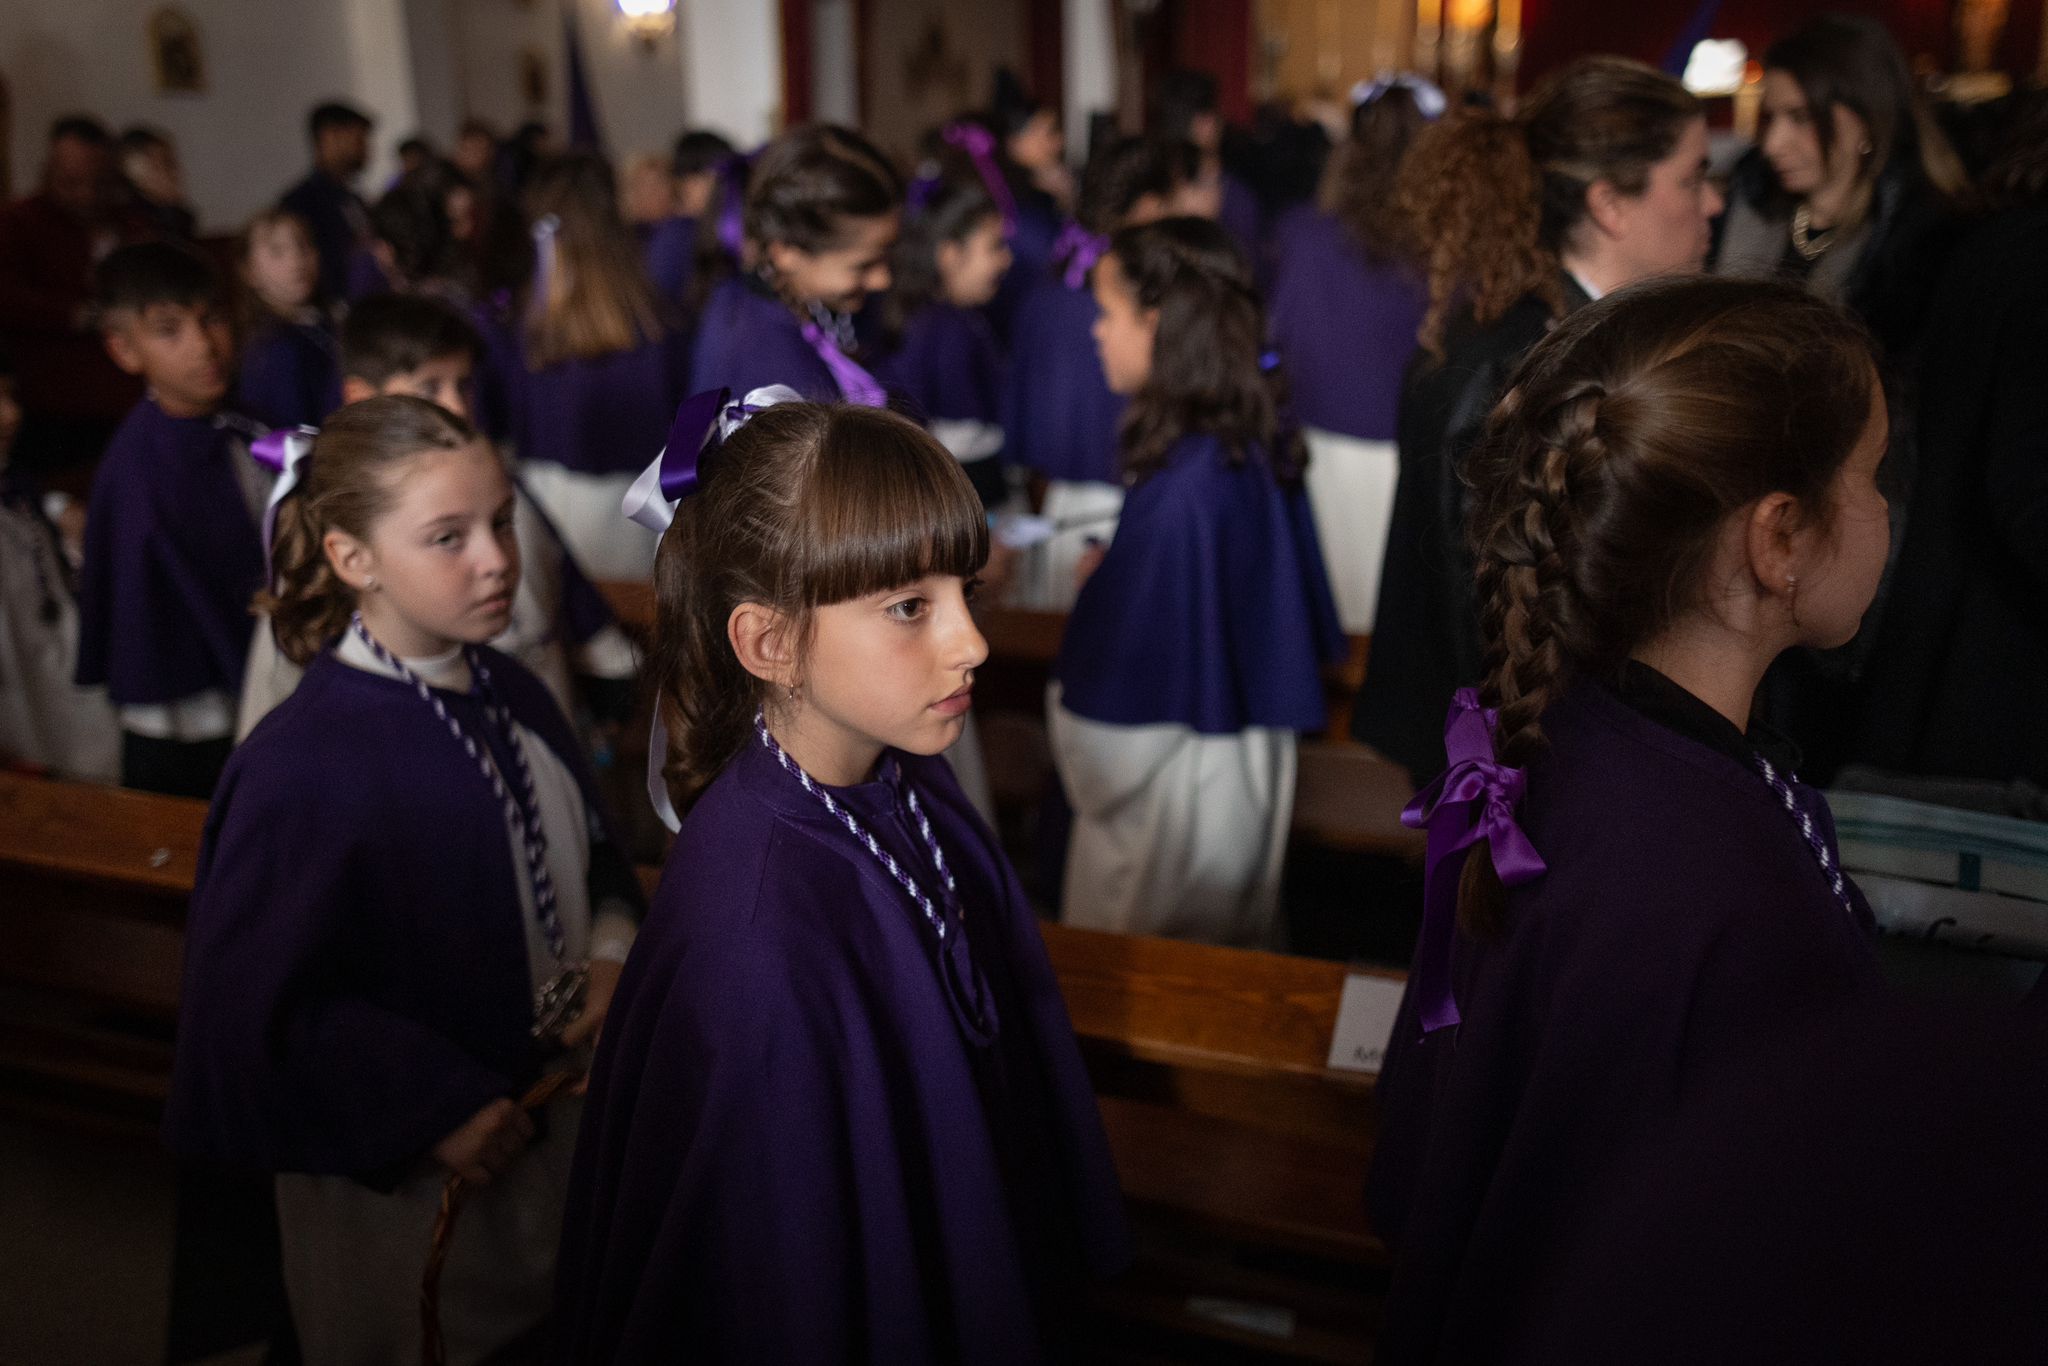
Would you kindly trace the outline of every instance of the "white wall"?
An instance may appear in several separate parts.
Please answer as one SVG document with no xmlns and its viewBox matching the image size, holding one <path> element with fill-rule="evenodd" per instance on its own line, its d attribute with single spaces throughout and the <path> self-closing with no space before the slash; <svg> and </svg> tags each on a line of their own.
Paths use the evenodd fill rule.
<svg viewBox="0 0 2048 1366">
<path fill-rule="evenodd" d="M 32 188 L 40 175 L 48 124 L 57 116 L 74 112 L 93 113 L 115 127 L 144 121 L 165 127 L 178 142 L 194 204 L 207 231 L 231 230 L 304 174 L 309 160 L 303 120 L 311 105 L 325 98 L 349 98 L 380 118 L 376 142 L 382 155 L 416 118 L 401 0 L 181 0 L 200 33 L 208 89 L 197 96 L 156 93 L 145 24 L 159 0 L 5 0 L 0 5 L 0 66 L 14 94 L 12 147 L 18 191 Z M 366 186 L 381 183 L 383 166 L 374 162 Z"/>
<path fill-rule="evenodd" d="M 720 132 L 743 148 L 752 148 L 779 131 L 783 110 L 779 6 L 767 0 L 680 0 L 686 113 L 690 124 Z"/>
<path fill-rule="evenodd" d="M 1066 0 L 1063 8 L 1064 126 L 1069 158 L 1077 163 L 1086 157 L 1090 115 L 1115 109 L 1117 92 L 1116 54 L 1111 0 Z"/>
</svg>

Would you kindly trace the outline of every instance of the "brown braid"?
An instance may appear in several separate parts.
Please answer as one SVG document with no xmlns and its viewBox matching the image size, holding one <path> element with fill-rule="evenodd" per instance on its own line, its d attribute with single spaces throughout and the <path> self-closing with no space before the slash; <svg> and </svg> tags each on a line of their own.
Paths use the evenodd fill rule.
<svg viewBox="0 0 2048 1366">
<path fill-rule="evenodd" d="M 1466 469 L 1473 496 L 1471 525 L 1485 664 L 1481 700 L 1499 712 L 1493 747 L 1500 763 L 1526 769 L 1544 749 L 1543 719 L 1553 704 L 1582 679 L 1615 677 L 1628 657 L 1691 612 L 1709 610 L 1707 573 L 1724 521 L 1770 493 L 1788 492 L 1825 528 L 1833 512 L 1833 480 L 1870 421 L 1876 381 L 1867 337 L 1845 315 L 1793 287 L 1777 283 L 1695 279 L 1636 285 L 1573 314 L 1530 353 Z M 1483 845 L 1467 862 L 1460 894 L 1460 921 L 1473 933 L 1497 932 L 1505 923 L 1505 894 Z"/>
</svg>

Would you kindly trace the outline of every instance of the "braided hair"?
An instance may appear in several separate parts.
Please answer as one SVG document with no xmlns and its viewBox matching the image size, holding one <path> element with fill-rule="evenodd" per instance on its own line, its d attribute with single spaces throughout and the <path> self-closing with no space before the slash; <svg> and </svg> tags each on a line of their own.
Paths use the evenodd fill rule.
<svg viewBox="0 0 2048 1366">
<path fill-rule="evenodd" d="M 1831 526 L 1834 479 L 1866 429 L 1878 381 L 1868 336 L 1846 314 L 1793 286 L 1777 282 L 1690 277 L 1627 288 L 1573 314 L 1530 353 L 1492 417 L 1465 473 L 1474 498 L 1470 524 L 1485 662 L 1481 701 L 1499 712 L 1493 747 L 1500 763 L 1522 768 L 1542 749 L 1545 712 L 1576 680 L 1614 678 L 1630 655 L 1709 600 L 1708 569 L 1726 518 L 1770 493 L 1789 493 L 1820 530 Z M 1491 856 L 1481 846 L 1467 862 L 1460 897 L 1460 920 L 1475 934 L 1499 931 L 1506 907 Z"/>
</svg>

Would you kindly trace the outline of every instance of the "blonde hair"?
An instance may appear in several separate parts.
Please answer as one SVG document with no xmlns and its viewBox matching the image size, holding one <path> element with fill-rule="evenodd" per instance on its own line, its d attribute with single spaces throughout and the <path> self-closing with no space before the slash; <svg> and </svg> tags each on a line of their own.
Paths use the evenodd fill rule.
<svg viewBox="0 0 2048 1366">
<path fill-rule="evenodd" d="M 466 422 L 436 404 L 410 396 L 379 396 L 341 408 L 322 429 L 300 468 L 300 484 L 278 507 L 273 542 L 273 584 L 256 597 L 255 611 L 269 616 L 280 651 L 294 663 L 304 665 L 342 633 L 356 607 L 356 593 L 336 574 L 323 548 L 326 532 L 337 529 L 363 540 L 396 500 L 395 468 L 427 451 L 457 450 L 477 440 L 477 434 Z"/>
<path fill-rule="evenodd" d="M 589 153 L 570 153 L 545 162 L 536 172 L 526 197 L 527 214 L 535 223 L 550 216 L 556 221 L 553 268 L 534 280 L 533 289 L 545 291 L 529 299 L 525 332 L 528 369 L 537 370 L 568 359 L 599 357 L 633 348 L 662 336 L 663 320 L 656 294 L 643 269 L 638 248 L 619 212 L 615 177 L 605 159 Z"/>
</svg>

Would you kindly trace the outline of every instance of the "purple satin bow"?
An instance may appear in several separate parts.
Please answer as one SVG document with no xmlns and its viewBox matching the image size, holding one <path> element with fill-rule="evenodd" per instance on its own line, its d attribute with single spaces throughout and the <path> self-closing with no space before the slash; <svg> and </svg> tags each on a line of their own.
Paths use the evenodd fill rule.
<svg viewBox="0 0 2048 1366">
<path fill-rule="evenodd" d="M 1466 852 L 1483 839 L 1489 844 L 1496 869 L 1504 886 L 1524 885 L 1547 872 L 1546 864 L 1514 821 L 1526 785 L 1523 770 L 1501 765 L 1492 746 L 1497 713 L 1481 706 L 1475 689 L 1457 691 L 1444 727 L 1448 769 L 1409 803 L 1400 816 L 1404 825 L 1427 830 L 1424 915 L 1413 968 L 1424 1034 L 1458 1023 L 1461 1018 L 1451 985 L 1451 960 L 1456 931 L 1458 889 Z"/>
<path fill-rule="evenodd" d="M 275 472 L 277 476 L 263 511 L 261 530 L 266 569 L 265 582 L 273 584 L 272 560 L 276 512 L 283 499 L 296 488 L 301 479 L 301 464 L 310 453 L 318 429 L 309 425 L 294 428 L 273 430 L 250 442 L 250 456 L 259 464 Z"/>
<path fill-rule="evenodd" d="M 1069 289 L 1080 289 L 1086 284 L 1088 273 L 1108 249 L 1108 237 L 1091 232 L 1077 222 L 1070 221 L 1062 230 L 1055 242 L 1052 255 L 1054 260 L 1063 262 L 1063 280 Z"/>
<path fill-rule="evenodd" d="M 845 400 L 856 405 L 875 407 L 886 407 L 886 392 L 877 380 L 843 351 L 834 336 L 813 319 L 802 324 L 802 336 L 826 365 Z"/>
<path fill-rule="evenodd" d="M 674 506 L 695 491 L 699 481 L 701 457 L 730 398 L 730 389 L 722 388 L 687 397 L 679 407 L 660 456 L 641 473 L 624 498 L 621 509 L 629 519 L 659 535 L 665 532 L 674 515 Z"/>
<path fill-rule="evenodd" d="M 991 132 L 978 124 L 962 121 L 946 125 L 941 135 L 945 142 L 964 151 L 972 161 L 989 195 L 1002 215 L 1005 238 L 1013 236 L 1017 227 L 1018 216 L 1016 203 L 1008 183 L 995 159 L 995 139 Z"/>
</svg>

